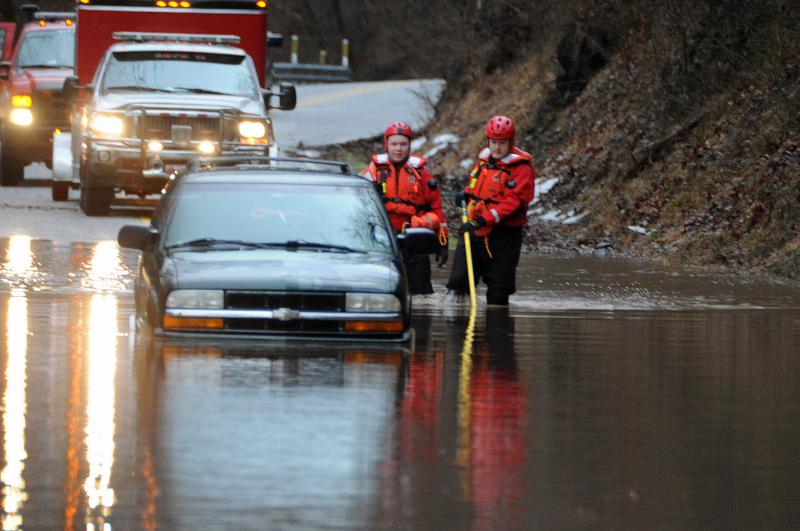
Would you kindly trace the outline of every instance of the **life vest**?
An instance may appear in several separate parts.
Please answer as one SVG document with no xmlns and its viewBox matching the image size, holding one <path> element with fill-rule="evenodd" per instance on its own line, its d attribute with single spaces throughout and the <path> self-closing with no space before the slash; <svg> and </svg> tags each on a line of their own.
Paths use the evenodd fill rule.
<svg viewBox="0 0 800 531">
<path fill-rule="evenodd" d="M 486 147 L 480 154 L 478 160 L 470 173 L 469 180 L 465 191 L 468 198 L 467 212 L 470 219 L 476 219 L 489 213 L 495 217 L 495 224 L 500 222 L 499 215 L 492 209 L 492 205 L 499 203 L 505 193 L 517 185 L 512 175 L 513 167 L 518 164 L 526 163 L 530 164 L 531 158 L 529 154 L 518 149 L 513 150 L 502 159 L 490 161 L 490 150 Z M 475 231 L 475 235 L 480 237 L 487 236 L 491 231 L 493 225 L 489 225 Z M 503 222 L 508 222 L 525 215 L 525 210 L 520 207 L 520 210 L 507 217 Z"/>
<path fill-rule="evenodd" d="M 386 153 L 372 156 L 372 162 L 362 174 L 364 177 L 368 173 L 374 182 L 379 183 L 383 200 L 393 226 L 396 231 L 401 231 L 405 225 L 410 223 L 412 217 L 429 211 L 424 186 L 430 186 L 423 181 L 420 171 L 426 163 L 426 159 L 412 155 L 397 171 Z"/>
</svg>

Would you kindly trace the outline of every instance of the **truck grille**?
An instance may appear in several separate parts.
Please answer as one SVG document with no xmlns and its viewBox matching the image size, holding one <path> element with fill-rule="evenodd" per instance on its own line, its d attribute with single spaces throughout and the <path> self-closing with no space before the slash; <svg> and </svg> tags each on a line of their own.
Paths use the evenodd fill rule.
<svg viewBox="0 0 800 531">
<path fill-rule="evenodd" d="M 32 109 L 36 117 L 36 124 L 42 126 L 53 128 L 57 127 L 66 128 L 70 121 L 69 108 L 60 90 L 36 90 L 33 94 L 32 101 L 33 99 Z"/>
<path fill-rule="evenodd" d="M 219 122 L 219 117 L 198 117 L 176 116 L 162 115 L 164 116 L 145 116 L 142 121 L 142 130 L 143 138 L 149 140 L 164 140 L 168 141 L 172 139 L 172 126 L 191 126 L 191 141 L 201 141 L 205 140 L 218 141 L 220 133 Z"/>
</svg>

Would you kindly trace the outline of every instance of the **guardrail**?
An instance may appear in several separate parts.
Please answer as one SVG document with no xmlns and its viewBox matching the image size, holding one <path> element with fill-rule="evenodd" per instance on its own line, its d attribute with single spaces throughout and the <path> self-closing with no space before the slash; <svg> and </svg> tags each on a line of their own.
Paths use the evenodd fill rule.
<svg viewBox="0 0 800 531">
<path fill-rule="evenodd" d="M 296 82 L 347 82 L 351 80 L 352 74 L 349 65 L 349 39 L 342 39 L 342 56 L 341 65 L 333 65 L 327 64 L 327 53 L 324 49 L 320 51 L 319 64 L 298 62 L 299 48 L 299 38 L 296 34 L 291 36 L 291 58 L 289 63 L 281 62 L 271 64 L 271 75 L 273 82 L 287 81 Z"/>
</svg>

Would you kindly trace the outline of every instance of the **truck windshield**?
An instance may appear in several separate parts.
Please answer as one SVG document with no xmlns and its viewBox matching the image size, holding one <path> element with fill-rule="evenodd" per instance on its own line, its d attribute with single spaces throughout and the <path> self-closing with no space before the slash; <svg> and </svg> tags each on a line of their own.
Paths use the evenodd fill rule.
<svg viewBox="0 0 800 531">
<path fill-rule="evenodd" d="M 114 52 L 103 75 L 102 86 L 103 92 L 144 90 L 148 91 L 181 92 L 234 95 L 256 98 L 258 87 L 254 70 L 244 56 L 239 55 L 207 53 L 160 51 L 136 52 Z"/>
<path fill-rule="evenodd" d="M 29 31 L 25 33 L 20 49 L 17 61 L 17 68 L 74 68 L 74 58 L 75 34 L 74 30 L 47 30 L 45 31 Z"/>
</svg>

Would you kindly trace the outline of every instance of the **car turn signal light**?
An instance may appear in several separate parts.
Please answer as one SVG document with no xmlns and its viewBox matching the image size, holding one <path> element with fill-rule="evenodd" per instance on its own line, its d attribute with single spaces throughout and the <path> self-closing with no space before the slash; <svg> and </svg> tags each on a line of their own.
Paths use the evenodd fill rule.
<svg viewBox="0 0 800 531">
<path fill-rule="evenodd" d="M 346 321 L 344 325 L 345 332 L 391 332 L 398 333 L 403 331 L 403 320 L 393 320 L 391 321 Z"/>
<path fill-rule="evenodd" d="M 217 318 L 204 318 L 186 317 L 164 316 L 163 321 L 163 328 L 172 330 L 177 329 L 182 329 L 186 330 L 190 329 L 195 330 L 217 330 L 225 328 L 223 319 Z"/>
</svg>

